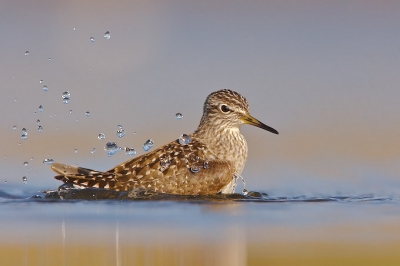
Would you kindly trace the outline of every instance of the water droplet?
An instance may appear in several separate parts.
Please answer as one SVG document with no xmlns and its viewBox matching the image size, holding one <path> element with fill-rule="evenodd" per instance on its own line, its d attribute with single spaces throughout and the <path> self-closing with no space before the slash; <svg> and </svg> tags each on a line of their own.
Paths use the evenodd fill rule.
<svg viewBox="0 0 400 266">
<path fill-rule="evenodd" d="M 131 156 L 135 155 L 136 154 L 136 150 L 133 148 L 124 147 L 126 148 L 124 149 L 126 154 L 126 155 Z"/>
<path fill-rule="evenodd" d="M 44 86 L 43 87 L 43 91 L 48 91 L 48 87 L 46 85 Z"/>
<path fill-rule="evenodd" d="M 118 125 L 118 127 L 117 125 L 118 129 L 122 129 L 123 128 L 122 125 Z"/>
<path fill-rule="evenodd" d="M 37 125 L 40 125 L 41 121 L 38 119 L 36 122 Z"/>
<path fill-rule="evenodd" d="M 110 37 L 110 32 L 108 31 L 106 31 L 104 35 L 104 38 L 108 40 L 109 38 L 110 40 L 111 35 Z"/>
<path fill-rule="evenodd" d="M 74 27 L 73 29 L 75 32 L 76 28 L 76 27 Z"/>
<path fill-rule="evenodd" d="M 39 125 L 38 128 L 38 132 L 42 132 L 43 130 L 42 126 Z"/>
<path fill-rule="evenodd" d="M 68 104 L 70 101 L 70 92 L 68 91 L 64 91 L 66 92 L 62 93 L 63 102 L 64 104 Z"/>
<path fill-rule="evenodd" d="M 89 117 L 90 116 L 90 112 L 88 111 L 86 112 L 85 113 L 86 117 Z"/>
<path fill-rule="evenodd" d="M 176 119 L 181 120 L 183 117 L 184 116 L 180 113 L 176 113 L 175 117 Z"/>
<path fill-rule="evenodd" d="M 95 38 L 94 37 L 90 37 L 90 41 L 93 42 L 95 42 Z"/>
<path fill-rule="evenodd" d="M 92 154 L 96 152 L 96 148 L 93 148 L 91 151 Z"/>
<path fill-rule="evenodd" d="M 23 135 L 28 135 L 27 129 L 26 128 L 22 128 L 21 133 Z"/>
<path fill-rule="evenodd" d="M 14 125 L 13 128 L 13 130 L 17 129 L 17 126 Z"/>
<path fill-rule="evenodd" d="M 120 150 L 120 146 L 119 148 L 116 142 L 107 142 L 104 148 L 104 149 L 108 154 L 108 156 L 111 156 L 118 152 Z"/>
<path fill-rule="evenodd" d="M 244 189 L 242 190 L 242 194 L 246 196 L 247 194 L 248 196 L 248 190 Z"/>
<path fill-rule="evenodd" d="M 74 153 L 77 154 L 78 152 L 78 150 L 76 149 L 74 149 Z"/>
<path fill-rule="evenodd" d="M 28 56 L 29 55 L 29 51 L 26 51 L 25 54 L 25 56 Z"/>
<path fill-rule="evenodd" d="M 27 177 L 25 176 L 23 176 L 22 180 L 24 184 L 27 184 Z"/>
<path fill-rule="evenodd" d="M 183 145 L 188 145 L 186 144 L 190 143 L 191 139 L 189 135 L 185 134 L 182 134 L 179 138 L 179 140 L 178 138 L 180 144 Z"/>
<path fill-rule="evenodd" d="M 54 160 L 50 158 L 45 158 L 43 161 L 44 164 L 46 165 L 50 165 L 54 163 Z"/>
<path fill-rule="evenodd" d="M 166 170 L 171 164 L 171 161 L 168 155 L 166 156 L 164 156 L 160 158 L 160 166 L 162 166 L 158 169 L 162 172 Z"/>
<path fill-rule="evenodd" d="M 28 162 L 24 162 L 23 164 L 24 166 L 28 166 L 29 163 Z"/>
<path fill-rule="evenodd" d="M 49 61 L 53 60 L 49 57 L 48 60 Z"/>
<path fill-rule="evenodd" d="M 72 110 L 69 110 L 69 113 L 72 114 Z"/>
<path fill-rule="evenodd" d="M 190 166 L 190 170 L 192 173 L 196 173 L 200 172 L 201 169 L 200 168 L 196 166 L 192 166 L 191 168 Z"/>
<path fill-rule="evenodd" d="M 43 112 L 43 106 L 41 104 L 39 107 L 39 111 L 42 112 Z"/>
<path fill-rule="evenodd" d="M 105 139 L 105 134 L 101 133 L 98 135 L 98 139 L 101 139 L 99 140 L 104 139 Z"/>
<path fill-rule="evenodd" d="M 209 168 L 209 162 L 208 161 L 204 161 L 203 166 L 204 170 L 205 169 Z"/>
<path fill-rule="evenodd" d="M 120 138 L 124 137 L 125 133 L 125 131 L 121 128 L 122 129 L 118 129 L 116 135 Z"/>
<path fill-rule="evenodd" d="M 146 151 L 146 152 L 150 150 L 153 146 L 154 145 L 154 141 L 150 139 L 146 141 L 143 146 L 144 151 Z"/>
<path fill-rule="evenodd" d="M 7 183 L 7 181 L 4 181 L 4 183 Z"/>
<path fill-rule="evenodd" d="M 45 81 L 42 80 L 40 80 L 39 83 L 41 84 Z"/>
</svg>

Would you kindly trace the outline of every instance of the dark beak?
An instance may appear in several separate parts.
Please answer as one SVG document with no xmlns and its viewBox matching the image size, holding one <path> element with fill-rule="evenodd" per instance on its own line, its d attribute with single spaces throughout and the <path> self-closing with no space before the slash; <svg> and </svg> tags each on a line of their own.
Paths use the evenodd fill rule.
<svg viewBox="0 0 400 266">
<path fill-rule="evenodd" d="M 279 132 L 273 128 L 266 125 L 250 115 L 246 116 L 247 117 L 242 118 L 242 121 L 247 124 L 255 126 L 263 129 L 275 134 L 279 134 Z"/>
</svg>

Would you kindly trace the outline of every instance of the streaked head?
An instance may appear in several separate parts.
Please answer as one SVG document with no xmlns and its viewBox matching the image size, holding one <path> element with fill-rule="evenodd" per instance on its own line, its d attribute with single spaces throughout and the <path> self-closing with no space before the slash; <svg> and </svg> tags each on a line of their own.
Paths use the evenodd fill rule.
<svg viewBox="0 0 400 266">
<path fill-rule="evenodd" d="M 278 134 L 278 131 L 264 124 L 250 115 L 248 102 L 245 97 L 234 91 L 225 89 L 211 93 L 207 98 L 204 104 L 203 111 L 203 116 L 200 124 L 204 123 L 210 125 L 210 124 L 214 125 L 218 127 L 233 128 L 237 128 L 243 124 L 247 124 L 255 126 L 276 134 Z"/>
</svg>

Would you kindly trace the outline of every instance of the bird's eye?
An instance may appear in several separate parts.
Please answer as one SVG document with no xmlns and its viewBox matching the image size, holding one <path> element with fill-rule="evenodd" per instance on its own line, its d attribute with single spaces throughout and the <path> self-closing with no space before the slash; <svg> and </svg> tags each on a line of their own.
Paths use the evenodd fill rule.
<svg viewBox="0 0 400 266">
<path fill-rule="evenodd" d="M 222 112 L 226 113 L 230 111 L 229 107 L 226 105 L 221 105 L 220 109 L 221 109 Z"/>
</svg>

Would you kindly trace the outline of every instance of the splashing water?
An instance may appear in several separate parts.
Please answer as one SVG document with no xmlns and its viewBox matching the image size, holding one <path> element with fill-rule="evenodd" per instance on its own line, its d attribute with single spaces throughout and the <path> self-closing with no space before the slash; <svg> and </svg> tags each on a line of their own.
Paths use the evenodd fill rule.
<svg viewBox="0 0 400 266">
<path fill-rule="evenodd" d="M 197 166 L 192 166 L 191 168 L 190 166 L 190 170 L 192 173 L 196 173 L 200 172 L 201 168 Z"/>
<path fill-rule="evenodd" d="M 137 155 L 136 154 L 136 150 L 134 148 L 130 148 L 126 147 L 123 149 L 125 150 L 125 154 L 129 156 Z"/>
<path fill-rule="evenodd" d="M 64 91 L 66 92 L 62 93 L 62 97 L 63 101 L 64 104 L 68 104 L 70 101 L 70 92 L 68 91 Z"/>
<path fill-rule="evenodd" d="M 164 156 L 160 158 L 160 166 L 159 170 L 162 172 L 166 170 L 171 164 L 171 161 L 168 155 L 166 156 Z"/>
<path fill-rule="evenodd" d="M 125 131 L 121 128 L 119 129 L 118 129 L 116 133 L 117 137 L 121 138 L 125 136 Z"/>
<path fill-rule="evenodd" d="M 178 138 L 180 144 L 182 145 L 186 145 L 190 143 L 191 141 L 191 140 L 190 136 L 186 134 L 182 134 L 179 138 L 179 140 Z"/>
<path fill-rule="evenodd" d="M 176 113 L 175 117 L 176 119 L 181 120 L 183 117 L 184 116 L 180 113 Z"/>
<path fill-rule="evenodd" d="M 144 151 L 146 151 L 146 152 L 150 150 L 153 146 L 154 145 L 154 141 L 150 139 L 146 141 L 143 146 Z"/>
<path fill-rule="evenodd" d="M 54 160 L 50 158 L 45 158 L 43 161 L 44 164 L 46 165 L 50 165 L 54 163 Z"/>
<path fill-rule="evenodd" d="M 105 139 L 105 134 L 101 133 L 99 134 L 98 134 L 97 138 L 101 140 L 104 139 Z"/>
<path fill-rule="evenodd" d="M 107 142 L 104 148 L 104 149 L 107 153 L 109 157 L 113 155 L 119 151 L 120 150 L 120 146 L 119 148 L 116 142 Z"/>
<path fill-rule="evenodd" d="M 21 140 L 26 140 L 27 138 L 28 133 L 26 129 L 24 128 L 22 128 L 21 133 Z"/>
</svg>

